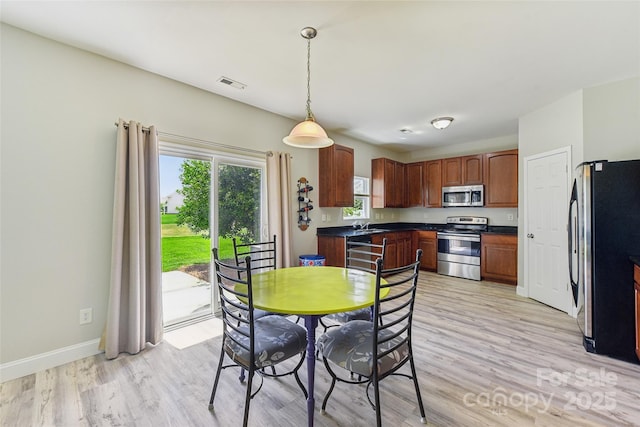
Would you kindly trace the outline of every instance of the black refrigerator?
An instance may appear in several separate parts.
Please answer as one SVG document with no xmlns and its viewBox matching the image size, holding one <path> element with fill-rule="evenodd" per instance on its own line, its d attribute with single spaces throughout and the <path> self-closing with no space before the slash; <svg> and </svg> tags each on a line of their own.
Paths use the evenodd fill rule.
<svg viewBox="0 0 640 427">
<path fill-rule="evenodd" d="M 568 237 L 569 241 L 569 271 L 574 300 L 578 311 L 578 323 L 584 337 L 583 341 L 586 351 L 632 362 L 640 363 L 635 353 L 635 314 L 633 272 L 633 264 L 628 257 L 640 255 L 640 160 L 610 162 L 606 161 L 585 162 L 576 167 L 569 209 Z"/>
</svg>

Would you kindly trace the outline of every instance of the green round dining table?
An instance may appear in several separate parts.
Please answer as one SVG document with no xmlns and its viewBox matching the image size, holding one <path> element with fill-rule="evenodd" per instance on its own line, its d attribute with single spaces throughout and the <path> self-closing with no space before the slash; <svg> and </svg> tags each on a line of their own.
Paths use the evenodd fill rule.
<svg viewBox="0 0 640 427">
<path fill-rule="evenodd" d="M 276 313 L 302 316 L 305 320 L 305 325 L 307 332 L 307 358 L 308 396 L 307 400 L 308 426 L 312 427 L 314 422 L 315 331 L 318 325 L 318 318 L 327 314 L 349 311 L 373 305 L 375 299 L 376 275 L 363 271 L 349 268 L 319 266 L 321 267 L 293 267 L 277 269 L 252 275 L 253 301 L 254 307 Z M 385 297 L 389 290 L 384 288 L 380 290 L 380 297 Z"/>
</svg>

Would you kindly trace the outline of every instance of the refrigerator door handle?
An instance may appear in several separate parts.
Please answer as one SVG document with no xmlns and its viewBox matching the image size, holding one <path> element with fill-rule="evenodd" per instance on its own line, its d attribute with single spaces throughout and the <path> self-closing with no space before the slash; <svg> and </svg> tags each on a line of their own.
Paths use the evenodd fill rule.
<svg viewBox="0 0 640 427">
<path fill-rule="evenodd" d="M 573 210 L 572 209 L 575 204 L 577 210 L 577 182 L 574 180 L 569 206 L 567 227 L 568 231 L 568 254 L 569 274 L 574 302 L 577 307 L 578 301 L 578 293 L 579 287 L 578 282 L 573 280 L 574 276 L 573 259 L 574 254 L 577 255 L 578 248 L 578 244 L 577 240 L 578 236 L 577 219 L 577 213 L 575 217 L 572 214 Z M 580 263 L 577 261 L 576 276 L 579 282 L 580 267 Z"/>
</svg>

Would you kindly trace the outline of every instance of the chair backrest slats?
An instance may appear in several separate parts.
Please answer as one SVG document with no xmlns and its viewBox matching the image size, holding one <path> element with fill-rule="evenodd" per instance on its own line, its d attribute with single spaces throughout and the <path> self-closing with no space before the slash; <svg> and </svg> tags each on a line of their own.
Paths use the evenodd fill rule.
<svg viewBox="0 0 640 427">
<path fill-rule="evenodd" d="M 225 340 L 230 340 L 249 352 L 250 364 L 254 364 L 254 336 L 252 282 L 251 280 L 252 266 L 251 256 L 246 256 L 242 261 L 242 265 L 224 263 L 219 259 L 218 248 L 213 249 L 216 278 L 218 286 L 222 311 L 223 327 L 223 348 Z M 246 342 L 242 342 L 234 336 L 231 331 L 247 338 Z M 244 315 L 237 314 L 239 309 L 243 311 Z"/>
<path fill-rule="evenodd" d="M 415 262 L 405 266 L 385 270 L 381 259 L 376 260 L 376 283 L 377 289 L 374 307 L 374 322 L 373 344 L 378 361 L 394 352 L 411 351 L 411 332 L 414 306 L 418 280 L 420 261 L 423 252 L 419 249 L 416 253 Z M 401 367 L 409 358 L 407 358 L 379 376 L 377 369 L 373 369 L 373 375 L 379 379 L 391 374 Z M 380 288 L 389 288 L 389 293 L 384 297 L 380 297 L 379 292 Z M 386 284 L 381 284 L 382 276 L 386 277 Z"/>
<path fill-rule="evenodd" d="M 251 266 L 253 273 L 264 271 L 277 268 L 277 246 L 276 237 L 274 234 L 273 240 L 260 242 L 246 243 L 241 243 L 235 238 L 232 239 L 236 264 L 238 266 L 244 266 L 246 257 L 249 256 L 251 259 Z"/>
<path fill-rule="evenodd" d="M 349 241 L 347 238 L 345 263 L 346 267 L 366 271 L 374 274 L 376 270 L 376 260 L 380 258 L 384 264 L 384 260 L 387 240 L 384 238 L 381 244 L 377 244 L 368 242 Z"/>
</svg>

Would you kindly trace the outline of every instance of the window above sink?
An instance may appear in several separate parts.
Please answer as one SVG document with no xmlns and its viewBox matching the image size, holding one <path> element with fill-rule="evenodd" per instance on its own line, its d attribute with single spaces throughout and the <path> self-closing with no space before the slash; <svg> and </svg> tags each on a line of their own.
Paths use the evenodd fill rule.
<svg viewBox="0 0 640 427">
<path fill-rule="evenodd" d="M 354 186 L 354 203 L 353 207 L 346 207 L 342 209 L 343 215 L 343 220 L 349 220 L 370 219 L 370 201 L 369 178 L 356 176 L 355 175 L 353 184 Z"/>
</svg>

